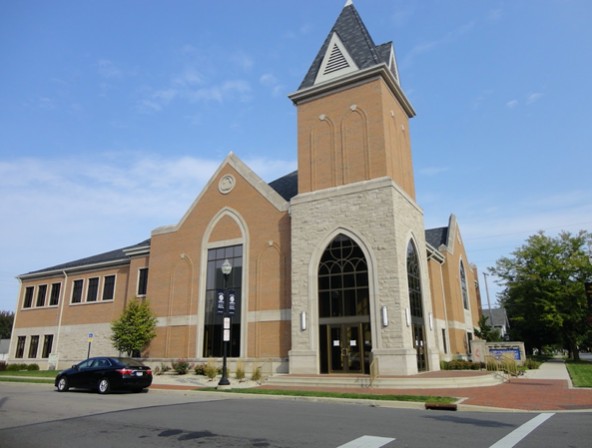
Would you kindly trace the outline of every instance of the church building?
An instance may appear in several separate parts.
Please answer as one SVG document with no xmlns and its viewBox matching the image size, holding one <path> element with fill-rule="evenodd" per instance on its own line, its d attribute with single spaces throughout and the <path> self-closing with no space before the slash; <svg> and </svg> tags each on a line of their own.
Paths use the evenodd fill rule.
<svg viewBox="0 0 592 448">
<path fill-rule="evenodd" d="M 298 111 L 298 170 L 267 184 L 232 152 L 228 155 L 178 223 L 154 229 L 149 239 L 128 247 L 20 275 L 21 285 L 8 361 L 64 368 L 87 357 L 88 340 L 92 340 L 92 355 L 118 355 L 111 342 L 111 322 L 120 317 L 130 300 L 147 300 L 157 319 L 157 335 L 140 355 L 150 366 L 181 359 L 196 363 L 221 360 L 226 337 L 230 369 L 240 361 L 248 372 L 260 366 L 262 373 L 388 375 L 409 375 L 440 368 L 440 361 L 459 357 L 470 359 L 471 340 L 481 312 L 477 270 L 469 262 L 454 214 L 444 227 L 425 230 L 423 212 L 416 200 L 409 123 L 416 113 L 402 89 L 392 41 L 376 46 L 352 2 L 348 0 L 296 91 L 288 96 Z M 232 292 L 233 313 L 228 313 L 228 291 Z"/>
</svg>

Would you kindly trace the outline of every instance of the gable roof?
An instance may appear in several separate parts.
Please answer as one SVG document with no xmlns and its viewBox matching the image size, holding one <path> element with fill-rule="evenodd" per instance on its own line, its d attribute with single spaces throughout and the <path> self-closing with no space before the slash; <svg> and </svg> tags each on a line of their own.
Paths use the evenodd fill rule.
<svg viewBox="0 0 592 448">
<path fill-rule="evenodd" d="M 272 188 L 281 196 L 287 201 L 289 201 L 298 194 L 298 171 L 294 171 L 269 183 L 269 186 Z"/>
<path fill-rule="evenodd" d="M 355 70 L 363 70 L 383 63 L 387 65 L 398 83 L 398 75 L 394 61 L 391 61 L 391 55 L 394 55 L 392 42 L 376 46 L 366 27 L 360 17 L 352 2 L 348 1 L 342 10 L 337 20 L 330 31 L 301 84 L 299 90 L 310 87 L 327 79 L 331 79 L 351 72 Z"/>
<path fill-rule="evenodd" d="M 106 267 L 117 264 L 123 264 L 128 263 L 131 255 L 145 251 L 150 247 L 150 238 L 137 244 L 91 256 L 53 266 L 39 270 L 34 271 L 18 276 L 21 279 L 36 277 L 42 274 L 46 276 L 66 271 L 75 270 L 83 268 L 96 267 Z"/>
<path fill-rule="evenodd" d="M 439 227 L 441 228 L 426 229 L 425 234 L 426 241 L 432 246 L 437 249 L 442 245 L 446 245 L 448 240 L 448 227 Z"/>
</svg>

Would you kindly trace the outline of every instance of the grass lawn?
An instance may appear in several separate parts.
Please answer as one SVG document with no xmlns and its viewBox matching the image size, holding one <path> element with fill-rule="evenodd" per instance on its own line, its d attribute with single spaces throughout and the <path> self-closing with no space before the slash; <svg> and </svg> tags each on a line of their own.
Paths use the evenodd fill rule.
<svg viewBox="0 0 592 448">
<path fill-rule="evenodd" d="M 299 390 L 289 389 L 291 390 L 254 389 L 246 388 L 242 389 L 218 390 L 216 388 L 198 389 L 197 391 L 216 391 L 224 393 L 239 393 L 248 394 L 271 395 L 330 398 L 351 399 L 364 399 L 378 401 L 392 401 L 425 402 L 447 404 L 456 402 L 457 398 L 452 397 L 412 395 L 367 394 L 351 393 L 343 393 L 316 391 Z"/>
<path fill-rule="evenodd" d="M 36 383 L 53 384 L 58 371 L 0 371 L 0 382 L 17 382 Z"/>
<path fill-rule="evenodd" d="M 49 378 L 54 379 L 59 372 L 58 370 L 50 370 L 52 371 L 44 370 L 37 371 L 0 371 L 0 379 L 8 377 L 16 377 L 37 378 Z"/>
<path fill-rule="evenodd" d="M 581 361 L 577 362 L 573 361 L 566 361 L 566 366 L 572 380 L 573 385 L 577 387 L 592 387 L 592 362 Z"/>
</svg>

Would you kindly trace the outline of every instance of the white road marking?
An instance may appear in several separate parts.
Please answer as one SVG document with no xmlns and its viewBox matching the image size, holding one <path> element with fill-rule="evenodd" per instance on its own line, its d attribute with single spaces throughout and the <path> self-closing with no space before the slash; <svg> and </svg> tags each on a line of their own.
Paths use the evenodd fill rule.
<svg viewBox="0 0 592 448">
<path fill-rule="evenodd" d="M 371 436 L 366 435 L 359 438 L 338 447 L 336 448 L 379 448 L 395 440 L 394 438 L 390 438 Z"/>
<path fill-rule="evenodd" d="M 491 448 L 512 448 L 519 442 L 540 425 L 556 413 L 542 413 L 533 418 L 510 433 L 490 447 Z"/>
</svg>

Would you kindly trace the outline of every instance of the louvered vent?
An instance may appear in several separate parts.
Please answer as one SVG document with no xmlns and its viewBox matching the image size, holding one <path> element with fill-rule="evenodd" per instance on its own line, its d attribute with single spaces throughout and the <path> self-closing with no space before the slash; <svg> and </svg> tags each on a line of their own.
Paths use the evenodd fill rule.
<svg viewBox="0 0 592 448">
<path fill-rule="evenodd" d="M 350 66 L 337 44 L 334 44 L 328 61 L 326 65 L 324 70 L 323 75 L 326 75 L 346 68 L 351 67 Z"/>
</svg>

